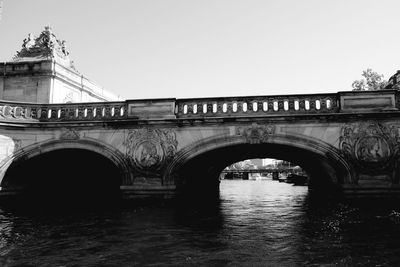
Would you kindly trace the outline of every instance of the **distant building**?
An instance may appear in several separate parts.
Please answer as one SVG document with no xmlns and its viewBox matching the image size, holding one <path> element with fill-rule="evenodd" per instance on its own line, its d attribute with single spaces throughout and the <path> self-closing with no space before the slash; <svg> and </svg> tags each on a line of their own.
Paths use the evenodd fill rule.
<svg viewBox="0 0 400 267">
<path fill-rule="evenodd" d="M 251 164 L 255 166 L 257 167 L 255 168 L 262 168 L 264 166 L 263 161 L 263 159 L 258 158 L 256 159 L 250 159 Z"/>
<path fill-rule="evenodd" d="M 28 38 L 24 39 L 22 48 L 10 62 L 4 62 L 0 63 L 0 100 L 39 103 L 63 103 L 86 102 L 109 101 L 117 101 L 121 99 L 92 82 L 77 71 L 74 66 L 65 47 L 65 41 L 58 40 L 49 27 L 45 27 L 45 30 L 36 38 L 29 34 Z"/>
</svg>

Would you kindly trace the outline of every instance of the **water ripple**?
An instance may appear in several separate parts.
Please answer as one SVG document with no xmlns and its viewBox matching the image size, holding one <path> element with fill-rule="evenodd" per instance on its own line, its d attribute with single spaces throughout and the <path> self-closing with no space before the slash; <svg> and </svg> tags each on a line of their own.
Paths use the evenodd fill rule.
<svg viewBox="0 0 400 267">
<path fill-rule="evenodd" d="M 307 187 L 298 187 L 273 181 L 222 181 L 220 201 L 213 205 L 200 207 L 188 205 L 184 208 L 171 205 L 149 206 L 80 212 L 37 213 L 30 211 L 0 210 L 0 266 L 199 266 L 395 266 L 400 264 L 400 256 L 397 251 L 400 244 L 400 217 L 399 209 L 386 208 L 381 205 L 378 209 L 357 207 L 341 203 L 313 203 L 309 200 Z"/>
</svg>

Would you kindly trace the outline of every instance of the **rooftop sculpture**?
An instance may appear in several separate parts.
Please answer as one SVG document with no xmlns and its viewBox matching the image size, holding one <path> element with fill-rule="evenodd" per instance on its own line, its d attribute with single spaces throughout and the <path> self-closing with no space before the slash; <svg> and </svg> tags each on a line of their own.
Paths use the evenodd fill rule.
<svg viewBox="0 0 400 267">
<path fill-rule="evenodd" d="M 45 28 L 38 37 L 35 37 L 30 33 L 27 38 L 24 39 L 21 50 L 17 52 L 13 59 L 14 62 L 31 61 L 43 60 L 48 59 L 54 59 L 63 64 L 76 70 L 73 62 L 69 57 L 69 53 L 66 48 L 65 41 L 58 39 L 52 31 L 50 26 L 46 26 Z"/>
</svg>

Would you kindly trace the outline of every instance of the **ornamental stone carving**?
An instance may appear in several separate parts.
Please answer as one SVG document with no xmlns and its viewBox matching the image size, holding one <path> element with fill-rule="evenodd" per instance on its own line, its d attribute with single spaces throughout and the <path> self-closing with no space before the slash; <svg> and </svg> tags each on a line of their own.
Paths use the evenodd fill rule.
<svg viewBox="0 0 400 267">
<path fill-rule="evenodd" d="M 255 123 L 254 123 L 249 127 L 238 127 L 236 133 L 236 134 L 244 137 L 248 143 L 252 144 L 256 144 L 263 143 L 267 142 L 270 136 L 275 133 L 275 126 L 273 125 L 259 125 Z"/>
<path fill-rule="evenodd" d="M 75 140 L 80 139 L 80 132 L 72 129 L 64 129 L 61 133 L 59 137 L 59 139 L 70 140 Z"/>
<path fill-rule="evenodd" d="M 21 107 L 17 106 L 1 105 L 0 106 L 0 120 L 1 118 L 10 119 L 24 119 L 25 117 L 25 110 Z"/>
<path fill-rule="evenodd" d="M 399 128 L 395 126 L 387 126 L 375 123 L 361 123 L 357 124 L 346 125 L 341 129 L 340 143 L 340 147 L 344 154 L 358 166 L 361 171 L 382 171 L 394 163 L 394 158 L 398 156 L 399 147 L 398 143 L 399 135 Z"/>
<path fill-rule="evenodd" d="M 148 175 L 150 174 L 157 177 L 161 176 L 163 170 L 172 159 L 176 152 L 178 143 L 177 143 L 175 134 L 172 130 L 150 129 L 136 129 L 134 130 L 130 130 L 124 143 L 126 150 L 126 154 L 131 162 L 131 166 L 135 169 L 135 173 Z"/>
<path fill-rule="evenodd" d="M 13 153 L 14 153 L 22 148 L 22 140 L 17 138 L 12 138 L 14 145 Z"/>
</svg>

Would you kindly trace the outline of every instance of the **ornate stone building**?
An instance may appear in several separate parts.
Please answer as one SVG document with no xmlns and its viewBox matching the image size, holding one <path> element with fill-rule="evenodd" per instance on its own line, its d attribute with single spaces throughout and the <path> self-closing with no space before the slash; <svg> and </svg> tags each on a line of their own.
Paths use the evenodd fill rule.
<svg viewBox="0 0 400 267">
<path fill-rule="evenodd" d="M 386 84 L 385 89 L 392 89 L 399 90 L 400 88 L 400 70 L 397 70 L 397 72 L 389 78 L 387 85 Z"/>
<path fill-rule="evenodd" d="M 84 102 L 113 101 L 122 100 L 116 96 L 89 80 L 77 71 L 69 57 L 64 41 L 59 40 L 52 32 L 50 27 L 46 27 L 39 36 L 35 37 L 30 34 L 23 42 L 22 48 L 14 57 L 12 61 L 0 63 L 0 99 L 4 100 L 13 101 L 39 103 L 63 103 Z"/>
</svg>

